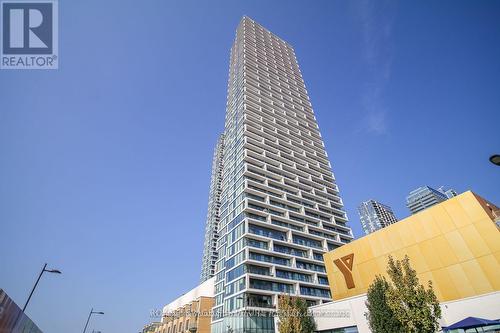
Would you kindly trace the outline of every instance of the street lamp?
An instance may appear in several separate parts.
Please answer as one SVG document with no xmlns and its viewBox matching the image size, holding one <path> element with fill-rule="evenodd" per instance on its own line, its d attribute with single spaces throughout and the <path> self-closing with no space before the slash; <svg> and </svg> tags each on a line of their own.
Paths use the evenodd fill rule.
<svg viewBox="0 0 500 333">
<path fill-rule="evenodd" d="M 104 313 L 105 312 L 97 311 L 93 311 L 93 307 L 90 312 L 87 320 L 85 325 L 83 333 L 85 333 L 90 319 L 92 315 L 92 314 L 96 314 L 103 315 Z"/>
<path fill-rule="evenodd" d="M 493 155 L 489 158 L 490 162 L 498 166 L 500 166 L 500 155 L 496 154 L 494 155 Z"/>
<path fill-rule="evenodd" d="M 27 306 L 38 284 L 40 279 L 44 272 L 46 272 L 58 274 L 62 274 L 61 271 L 54 269 L 46 269 L 47 265 L 47 263 L 45 263 L 40 273 L 32 290 L 22 310 L 23 314 L 24 313 Z"/>
</svg>

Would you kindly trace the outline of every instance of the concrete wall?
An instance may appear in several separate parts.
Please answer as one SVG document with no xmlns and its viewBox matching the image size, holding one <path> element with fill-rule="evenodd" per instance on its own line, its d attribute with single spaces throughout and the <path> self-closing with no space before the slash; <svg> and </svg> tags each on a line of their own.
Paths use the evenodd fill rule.
<svg viewBox="0 0 500 333">
<path fill-rule="evenodd" d="M 172 312 L 193 301 L 201 297 L 214 297 L 214 288 L 215 276 L 186 293 L 181 296 L 165 306 L 163 309 L 163 313 Z"/>
<path fill-rule="evenodd" d="M 365 304 L 366 300 L 366 294 L 357 296 L 321 305 L 310 307 L 313 312 L 318 331 L 322 331 L 337 328 L 341 328 L 353 326 L 357 326 L 359 333 L 371 333 L 365 315 L 367 309 Z M 481 295 L 448 302 L 441 303 L 442 315 L 440 322 L 440 326 L 449 326 L 465 318 L 470 316 L 494 320 L 500 318 L 500 291 Z"/>
</svg>

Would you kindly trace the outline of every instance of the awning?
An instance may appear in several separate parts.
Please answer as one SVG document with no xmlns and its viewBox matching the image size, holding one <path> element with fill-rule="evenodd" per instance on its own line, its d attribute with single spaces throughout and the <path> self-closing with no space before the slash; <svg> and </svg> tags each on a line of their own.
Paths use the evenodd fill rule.
<svg viewBox="0 0 500 333">
<path fill-rule="evenodd" d="M 443 329 L 447 330 L 460 329 L 465 329 L 493 325 L 500 324 L 500 320 L 490 320 L 481 318 L 473 317 L 468 317 L 452 325 L 447 327 L 443 327 Z"/>
</svg>

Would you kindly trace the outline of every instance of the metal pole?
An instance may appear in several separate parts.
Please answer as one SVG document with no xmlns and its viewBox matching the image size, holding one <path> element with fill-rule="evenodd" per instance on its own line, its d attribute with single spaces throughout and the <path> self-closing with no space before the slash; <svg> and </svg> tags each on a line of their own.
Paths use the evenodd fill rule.
<svg viewBox="0 0 500 333">
<path fill-rule="evenodd" d="M 22 310 L 23 314 L 24 313 L 27 306 L 37 285 L 38 284 L 41 277 L 45 271 L 47 264 L 46 262 L 43 267 L 41 272 L 40 273 L 32 290 Z"/>
<path fill-rule="evenodd" d="M 87 320 L 85 325 L 83 333 L 87 332 L 86 331 L 86 329 L 88 325 L 90 318 L 93 312 L 93 307 L 90 312 Z"/>
</svg>

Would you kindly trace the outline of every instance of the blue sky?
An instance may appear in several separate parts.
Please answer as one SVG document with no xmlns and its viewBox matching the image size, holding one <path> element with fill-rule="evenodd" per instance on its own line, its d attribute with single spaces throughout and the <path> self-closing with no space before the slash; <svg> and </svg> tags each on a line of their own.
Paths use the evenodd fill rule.
<svg viewBox="0 0 500 333">
<path fill-rule="evenodd" d="M 110 332 L 137 332 L 149 319 L 150 310 L 164 305 L 198 283 L 213 145 L 223 128 L 229 53 L 236 26 L 244 13 L 294 45 L 341 192 L 356 236 L 362 235 L 355 206 L 365 199 L 374 198 L 393 207 L 399 219 L 409 215 L 403 201 L 410 190 L 422 185 L 448 185 L 460 192 L 471 189 L 493 202 L 500 204 L 500 169 L 488 163 L 488 156 L 500 151 L 500 1 L 488 1 L 195 1 L 61 0 L 60 5 L 60 69 L 56 71 L 0 71 L 0 287 L 22 306 L 44 261 L 64 272 L 62 276 L 44 276 L 27 312 L 45 332 L 58 333 L 82 330 L 91 306 L 107 314 L 94 318 L 88 328 Z"/>
</svg>

